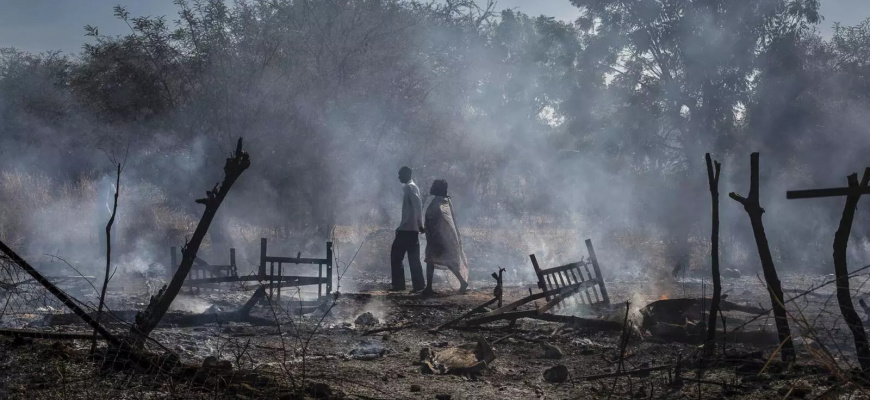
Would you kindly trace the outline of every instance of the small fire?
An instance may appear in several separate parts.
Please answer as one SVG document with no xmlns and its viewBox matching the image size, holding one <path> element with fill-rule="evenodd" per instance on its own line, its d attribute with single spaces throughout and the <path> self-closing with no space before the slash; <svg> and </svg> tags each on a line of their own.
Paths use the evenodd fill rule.
<svg viewBox="0 0 870 400">
<path fill-rule="evenodd" d="M 660 300 L 668 300 L 669 296 L 668 298 L 668 295 L 662 295 L 660 298 Z"/>
</svg>

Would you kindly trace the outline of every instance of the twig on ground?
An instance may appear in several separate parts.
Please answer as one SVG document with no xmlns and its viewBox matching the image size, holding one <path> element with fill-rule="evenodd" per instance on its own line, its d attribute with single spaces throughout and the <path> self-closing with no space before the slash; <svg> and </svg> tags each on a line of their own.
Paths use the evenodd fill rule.
<svg viewBox="0 0 870 400">
<path fill-rule="evenodd" d="M 411 324 L 406 324 L 398 326 L 390 327 L 386 327 L 375 329 L 364 331 L 361 336 L 366 336 L 384 332 L 394 332 L 414 326 Z"/>
</svg>

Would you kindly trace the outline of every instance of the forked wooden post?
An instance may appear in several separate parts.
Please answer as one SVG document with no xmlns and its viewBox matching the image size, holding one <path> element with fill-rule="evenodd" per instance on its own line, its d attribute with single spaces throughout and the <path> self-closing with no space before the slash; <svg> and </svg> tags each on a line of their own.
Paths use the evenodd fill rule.
<svg viewBox="0 0 870 400">
<path fill-rule="evenodd" d="M 870 372 L 870 346 L 862 321 L 855 310 L 849 286 L 849 275 L 847 265 L 847 247 L 856 208 L 862 194 L 870 194 L 870 168 L 866 168 L 860 183 L 855 173 L 847 177 L 848 187 L 844 188 L 816 189 L 787 192 L 787 199 L 801 199 L 827 197 L 845 196 L 846 200 L 839 226 L 836 232 L 833 247 L 833 256 L 837 287 L 836 292 L 839 306 L 844 319 L 853 335 L 856 351 L 861 369 L 865 374 Z"/>
<path fill-rule="evenodd" d="M 759 196 L 759 153 L 755 152 L 750 155 L 750 187 L 748 196 L 745 198 L 734 192 L 729 193 L 729 197 L 741 204 L 747 213 L 749 218 L 758 250 L 761 264 L 772 306 L 779 340 L 782 349 L 780 353 L 782 360 L 786 362 L 793 362 L 795 358 L 795 352 L 785 307 L 782 287 L 773 260 L 764 228 L 762 217 L 764 210 L 760 205 Z"/>
<path fill-rule="evenodd" d="M 719 263 L 719 191 L 718 192 L 721 165 L 718 161 L 714 161 L 709 153 L 706 153 L 705 158 L 707 166 L 708 180 L 711 196 L 712 203 L 711 236 L 711 265 L 714 290 L 707 324 L 707 335 L 703 350 L 705 356 L 712 356 L 715 349 L 715 345 L 716 317 L 720 310 L 721 292 L 721 283 Z"/>
<path fill-rule="evenodd" d="M 597 258 L 595 254 L 591 239 L 586 239 L 585 242 L 588 252 L 596 277 L 599 281 L 599 286 L 604 303 L 609 305 L 610 301 L 609 297 L 599 265 Z"/>
</svg>

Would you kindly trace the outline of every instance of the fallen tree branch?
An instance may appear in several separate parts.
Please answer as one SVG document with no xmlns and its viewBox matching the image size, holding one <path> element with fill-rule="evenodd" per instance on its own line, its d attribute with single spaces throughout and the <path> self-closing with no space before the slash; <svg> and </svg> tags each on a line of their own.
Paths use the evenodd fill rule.
<svg viewBox="0 0 870 400">
<path fill-rule="evenodd" d="M 800 297 L 809 296 L 819 298 L 826 298 L 830 296 L 816 293 L 812 291 L 808 291 L 796 289 L 783 289 L 783 293 L 795 293 L 800 295 L 786 301 L 786 303 Z M 832 283 L 836 281 L 831 281 Z"/>
<path fill-rule="evenodd" d="M 49 291 L 53 295 L 57 298 L 75 314 L 94 329 L 98 334 L 104 338 L 110 343 L 117 346 L 121 346 L 121 341 L 109 332 L 76 303 L 74 299 L 58 288 L 43 276 L 4 243 L 0 240 L 0 249 L 10 260 L 16 264 Z"/>
<path fill-rule="evenodd" d="M 244 315 L 237 311 L 208 314 L 191 314 L 176 312 L 169 312 L 165 314 L 159 325 L 164 326 L 172 325 L 180 327 L 200 326 L 211 323 L 240 322 L 246 322 L 252 325 L 263 326 L 273 326 L 277 323 L 269 319 L 248 315 Z M 74 324 L 79 321 L 71 314 L 51 315 L 45 322 L 47 326 L 58 326 Z M 131 322 L 135 320 L 137 310 L 105 311 L 104 316 L 127 322 Z M 96 313 L 91 313 L 88 315 L 94 317 Z"/>
<path fill-rule="evenodd" d="M 135 323 L 131 329 L 133 336 L 139 341 L 148 336 L 159 323 L 168 310 L 170 305 L 181 289 L 188 274 L 191 269 L 196 258 L 196 254 L 219 207 L 234 183 L 238 178 L 250 165 L 249 155 L 242 150 L 242 139 L 239 138 L 233 157 L 227 159 L 224 168 L 225 176 L 222 183 L 218 184 L 215 188 L 206 192 L 207 197 L 195 201 L 206 206 L 201 219 L 189 242 L 182 249 L 182 260 L 179 267 L 168 286 L 164 286 L 157 295 L 153 297 L 146 308 L 137 315 Z"/>
<path fill-rule="evenodd" d="M 836 279 L 825 282 L 801 292 L 801 291 L 794 289 L 785 289 L 788 291 L 799 293 L 801 293 L 786 300 L 783 304 L 787 304 L 806 296 L 813 295 L 826 298 L 830 296 L 815 294 L 814 292 L 822 288 L 831 284 L 836 283 Z M 771 309 L 762 309 L 756 316 L 748 320 L 733 330 L 739 330 L 745 327 L 749 324 L 756 321 L 762 317 L 770 313 Z M 855 277 L 861 272 L 870 269 L 870 265 L 866 265 L 849 273 L 849 278 Z"/>
<path fill-rule="evenodd" d="M 93 340 L 93 334 L 91 333 L 79 332 L 49 332 L 32 330 L 9 328 L 0 329 L 0 336 L 14 337 L 31 338 L 53 340 Z"/>
</svg>

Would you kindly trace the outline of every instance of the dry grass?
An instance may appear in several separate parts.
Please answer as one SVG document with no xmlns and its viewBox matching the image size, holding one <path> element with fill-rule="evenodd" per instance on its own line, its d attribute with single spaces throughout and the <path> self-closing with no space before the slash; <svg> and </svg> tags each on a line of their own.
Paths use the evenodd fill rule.
<svg viewBox="0 0 870 400">
<path fill-rule="evenodd" d="M 72 182 L 61 182 L 48 176 L 11 171 L 0 172 L 0 239 L 14 247 L 22 249 L 25 254 L 38 253 L 70 252 L 74 249 L 93 249 L 94 255 L 98 254 L 99 234 L 106 222 L 100 214 L 98 199 L 98 180 L 84 177 Z M 146 235 L 150 240 L 182 239 L 184 235 L 193 232 L 198 217 L 184 214 L 172 208 L 165 193 L 159 187 L 143 182 L 122 182 L 119 203 L 118 229 L 115 234 L 118 243 L 132 243 Z"/>
</svg>

